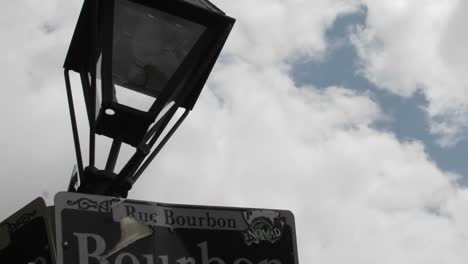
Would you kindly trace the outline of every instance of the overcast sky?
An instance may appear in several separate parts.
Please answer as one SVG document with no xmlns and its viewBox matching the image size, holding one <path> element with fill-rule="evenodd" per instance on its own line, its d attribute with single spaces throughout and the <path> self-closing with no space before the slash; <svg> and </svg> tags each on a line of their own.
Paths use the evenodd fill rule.
<svg viewBox="0 0 468 264">
<path fill-rule="evenodd" d="M 468 2 L 460 0 L 212 0 L 238 21 L 193 112 L 130 193 L 130 198 L 160 202 L 289 209 L 296 215 L 300 263 L 450 263 L 466 263 L 468 259 L 468 77 L 468 37 L 466 33 Z M 0 98 L 1 123 L 0 218 L 4 218 L 37 196 L 43 196 L 50 205 L 56 192 L 65 190 L 75 160 L 64 85 L 62 66 L 82 3 L 78 0 L 18 0 L 4 2 L 0 11 L 1 47 L 0 63 L 3 94 Z"/>
</svg>

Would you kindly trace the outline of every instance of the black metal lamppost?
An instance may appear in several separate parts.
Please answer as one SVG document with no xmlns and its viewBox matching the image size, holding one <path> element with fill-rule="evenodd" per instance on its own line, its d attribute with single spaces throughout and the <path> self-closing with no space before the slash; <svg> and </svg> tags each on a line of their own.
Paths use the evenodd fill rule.
<svg viewBox="0 0 468 264">
<path fill-rule="evenodd" d="M 77 160 L 79 180 L 79 187 L 75 188 L 73 179 L 68 190 L 86 193 L 126 197 L 133 184 L 147 167 L 186 117 L 194 105 L 214 65 L 235 21 L 207 0 L 85 0 L 64 65 L 66 86 Z M 79 138 L 69 74 L 70 70 L 77 72 L 80 76 L 89 124 L 89 164 L 84 166 Z M 104 168 L 96 168 L 96 134 L 112 139 L 112 143 Z M 114 172 L 122 144 L 126 144 L 134 148 L 134 153 L 119 172 Z M 141 109 L 141 101 L 136 105 L 127 103 L 137 96 L 151 103 L 145 108 Z M 175 116 L 177 109 L 183 109 L 183 113 L 176 122 L 170 122 Z"/>
</svg>

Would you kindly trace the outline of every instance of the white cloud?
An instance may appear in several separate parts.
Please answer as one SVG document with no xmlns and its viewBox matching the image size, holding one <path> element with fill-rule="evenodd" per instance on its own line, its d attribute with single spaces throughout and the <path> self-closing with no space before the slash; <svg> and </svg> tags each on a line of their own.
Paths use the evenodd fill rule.
<svg viewBox="0 0 468 264">
<path fill-rule="evenodd" d="M 332 24 L 337 15 L 354 11 L 357 7 L 355 0 L 316 0 L 312 1 L 298 0 L 283 1 L 279 0 L 264 0 L 252 1 L 248 0 L 226 1 L 217 0 L 212 2 L 222 7 L 230 16 L 235 17 L 237 21 L 226 47 L 224 53 L 241 59 L 255 65 L 265 65 L 281 62 L 290 56 L 307 55 L 313 57 L 321 56 L 326 47 L 324 37 L 325 29 Z"/>
<path fill-rule="evenodd" d="M 217 65 L 193 112 L 136 185 L 130 196 L 139 199 L 165 202 L 291 209 L 296 215 L 300 263 L 425 263 L 464 263 L 468 258 L 466 212 L 464 206 L 468 198 L 466 191 L 453 183 L 456 176 L 439 170 L 427 156 L 420 142 L 401 143 L 393 135 L 372 129 L 370 125 L 382 117 L 379 108 L 367 94 L 360 94 L 341 87 L 318 89 L 314 87 L 296 87 L 288 75 L 286 59 L 304 53 L 318 58 L 327 47 L 323 38 L 325 30 L 339 14 L 353 10 L 348 1 L 240 1 L 217 1 L 218 5 L 238 20 L 226 49 L 224 62 Z M 2 119 L 0 199 L 2 217 L 43 192 L 55 193 L 65 189 L 74 157 L 61 66 L 79 9 L 78 5 L 57 10 L 60 1 L 50 1 L 43 8 L 37 0 L 24 3 L 9 2 L 6 9 L 2 9 L 3 18 L 23 10 L 26 4 L 32 12 L 24 22 L 1 28 L 8 40 L 0 46 L 13 52 L 0 62 L 3 71 L 2 82 L 9 88 L 1 98 Z M 56 21 L 54 30 L 48 33 L 40 27 L 46 21 Z M 44 16 L 42 9 L 48 10 Z"/>
<path fill-rule="evenodd" d="M 82 3 L 75 1 L 68 3 L 61 1 L 46 1 L 28 0 L 6 2 L 2 4 L 0 20 L 0 30 L 2 34 L 0 45 L 2 51 L 0 65 L 2 73 L 1 77 L 3 94 L 0 98 L 0 107 L 2 114 L 2 121 L 0 143 L 1 147 L 0 156 L 2 163 L 0 167 L 1 181 L 0 185 L 1 215 L 5 217 L 44 192 L 54 193 L 65 188 L 74 162 L 74 156 L 64 86 L 62 65 Z M 50 27 L 47 31 L 45 25 Z"/>
<path fill-rule="evenodd" d="M 468 38 L 465 32 L 465 26 L 468 22 L 465 15 L 468 10 L 468 2 L 459 0 L 439 1 L 422 0 L 418 1 L 373 1 L 362 0 L 363 4 L 368 8 L 368 17 L 366 27 L 358 30 L 354 40 L 356 45 L 363 60 L 363 71 L 368 78 L 382 88 L 403 96 L 409 96 L 420 90 L 429 101 L 427 111 L 431 119 L 431 132 L 440 136 L 439 143 L 443 146 L 451 146 L 464 138 L 468 127 L 468 79 L 465 73 L 468 63 Z"/>
<path fill-rule="evenodd" d="M 449 212 L 447 204 L 464 199 L 458 195 L 453 181 L 456 176 L 441 172 L 427 157 L 421 144 L 416 142 L 401 144 L 394 136 L 370 129 L 368 125 L 380 117 L 378 107 L 365 95 L 356 94 L 345 89 L 333 87 L 320 91 L 312 87 L 297 89 L 285 73 L 273 68 L 258 68 L 245 64 L 219 65 L 196 109 L 136 188 L 134 193 L 142 199 L 154 199 L 177 203 L 194 203 L 292 209 L 296 216 L 301 262 L 341 263 L 344 259 L 349 263 L 439 263 L 443 260 L 458 264 L 467 259 L 466 241 L 461 237 L 462 233 L 454 222 L 454 210 Z"/>
</svg>

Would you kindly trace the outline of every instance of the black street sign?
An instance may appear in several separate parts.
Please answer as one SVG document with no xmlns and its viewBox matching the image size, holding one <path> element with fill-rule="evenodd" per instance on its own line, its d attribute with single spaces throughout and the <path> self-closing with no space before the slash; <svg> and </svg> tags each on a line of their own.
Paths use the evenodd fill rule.
<svg viewBox="0 0 468 264">
<path fill-rule="evenodd" d="M 55 258 L 54 247 L 52 243 L 52 236 L 47 216 L 45 203 L 42 198 L 38 198 L 8 218 L 0 224 L 0 263 L 23 264 L 55 264 Z"/>
<path fill-rule="evenodd" d="M 57 246 L 57 264 L 235 264 L 298 264 L 294 220 L 292 212 L 281 210 L 196 206 L 155 203 L 101 196 L 72 193 L 58 193 L 55 198 Z"/>
</svg>

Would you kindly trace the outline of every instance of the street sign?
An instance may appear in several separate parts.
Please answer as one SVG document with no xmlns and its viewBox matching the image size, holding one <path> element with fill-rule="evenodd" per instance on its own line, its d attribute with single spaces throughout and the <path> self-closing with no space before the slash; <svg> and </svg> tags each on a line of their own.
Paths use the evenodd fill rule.
<svg viewBox="0 0 468 264">
<path fill-rule="evenodd" d="M 277 210 L 179 205 L 147 202 L 109 197 L 74 193 L 58 193 L 55 198 L 57 246 L 57 264 L 211 264 L 298 264 L 294 219 L 291 211 Z"/>
<path fill-rule="evenodd" d="M 55 255 L 51 231 L 49 227 L 49 222 L 47 217 L 45 201 L 41 198 L 37 198 L 29 204 L 8 218 L 0 224 L 0 263 L 23 264 L 55 264 Z"/>
</svg>

